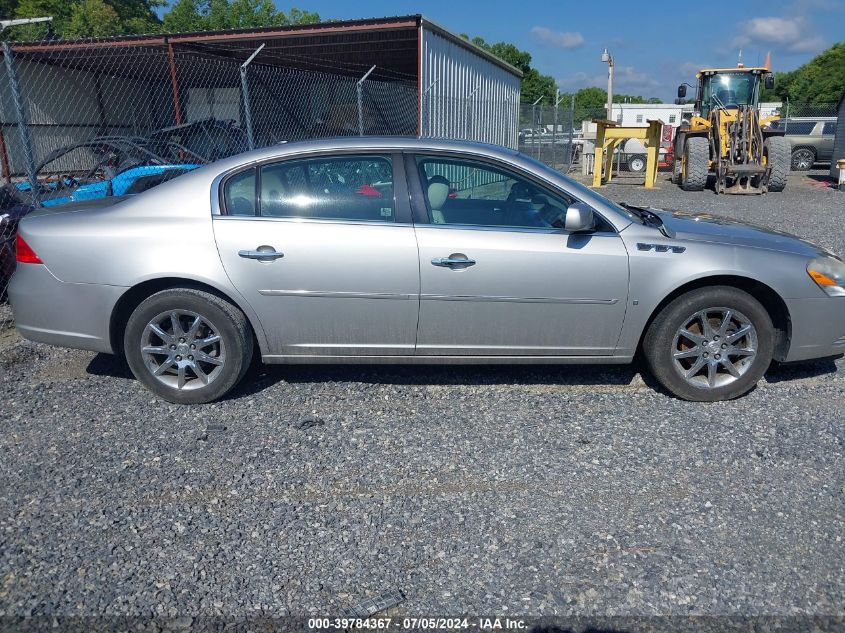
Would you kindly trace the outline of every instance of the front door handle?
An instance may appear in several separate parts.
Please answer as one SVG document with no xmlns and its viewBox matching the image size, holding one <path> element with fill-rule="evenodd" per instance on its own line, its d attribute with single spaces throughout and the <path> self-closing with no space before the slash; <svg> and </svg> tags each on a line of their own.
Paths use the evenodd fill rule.
<svg viewBox="0 0 845 633">
<path fill-rule="evenodd" d="M 465 268 L 476 264 L 475 260 L 469 258 L 465 255 L 461 253 L 454 253 L 447 257 L 433 258 L 431 261 L 432 265 L 443 267 L 456 268 Z"/>
<path fill-rule="evenodd" d="M 238 255 L 242 258 L 253 259 L 264 262 L 271 262 L 284 256 L 283 252 L 276 251 L 274 247 L 266 245 L 262 245 L 255 250 L 239 250 Z"/>
</svg>

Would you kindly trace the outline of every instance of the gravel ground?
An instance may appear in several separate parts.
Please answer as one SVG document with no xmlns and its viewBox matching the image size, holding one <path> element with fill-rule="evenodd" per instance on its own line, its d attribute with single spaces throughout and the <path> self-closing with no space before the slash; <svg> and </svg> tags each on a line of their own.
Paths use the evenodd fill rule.
<svg viewBox="0 0 845 633">
<path fill-rule="evenodd" d="M 390 589 L 405 594 L 395 614 L 776 615 L 845 614 L 845 468 L 845 364 L 841 361 L 772 370 L 756 392 L 731 403 L 696 404 L 677 401 L 649 388 L 633 367 L 454 368 L 328 367 L 257 367 L 231 398 L 209 406 L 180 407 L 155 400 L 111 357 L 32 344 L 0 331 L 0 616 L 267 616 L 332 614 Z M 845 254 L 845 197 L 806 178 L 783 193 L 756 198 L 684 193 L 662 180 L 652 192 L 621 183 L 606 188 L 613 199 L 727 215 L 787 230 Z"/>
</svg>

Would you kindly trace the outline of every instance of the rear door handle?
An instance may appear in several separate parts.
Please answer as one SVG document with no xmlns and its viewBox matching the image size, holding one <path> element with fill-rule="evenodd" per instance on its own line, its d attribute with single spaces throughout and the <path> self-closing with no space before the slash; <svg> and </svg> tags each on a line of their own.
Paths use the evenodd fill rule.
<svg viewBox="0 0 845 633">
<path fill-rule="evenodd" d="M 464 254 L 456 253 L 446 257 L 433 258 L 431 261 L 432 265 L 443 267 L 468 267 L 476 264 L 476 260 L 467 258 Z"/>
<path fill-rule="evenodd" d="M 239 250 L 238 255 L 242 258 L 253 259 L 265 262 L 271 262 L 277 259 L 284 257 L 283 253 L 275 250 L 272 246 L 263 245 L 254 250 Z"/>
</svg>

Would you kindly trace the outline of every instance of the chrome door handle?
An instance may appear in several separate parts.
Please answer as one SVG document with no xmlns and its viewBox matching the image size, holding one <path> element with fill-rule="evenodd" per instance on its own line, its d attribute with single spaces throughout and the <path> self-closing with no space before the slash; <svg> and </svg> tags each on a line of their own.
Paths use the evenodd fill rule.
<svg viewBox="0 0 845 633">
<path fill-rule="evenodd" d="M 277 259 L 284 257 L 284 253 L 276 251 L 273 247 L 267 246 L 261 246 L 254 250 L 239 250 L 238 255 L 243 258 L 253 259 L 266 262 L 271 262 Z"/>
<path fill-rule="evenodd" d="M 464 267 L 475 265 L 476 261 L 461 254 L 454 254 L 447 257 L 433 258 L 431 261 L 432 265 L 444 267 L 455 267 L 459 266 Z"/>
</svg>

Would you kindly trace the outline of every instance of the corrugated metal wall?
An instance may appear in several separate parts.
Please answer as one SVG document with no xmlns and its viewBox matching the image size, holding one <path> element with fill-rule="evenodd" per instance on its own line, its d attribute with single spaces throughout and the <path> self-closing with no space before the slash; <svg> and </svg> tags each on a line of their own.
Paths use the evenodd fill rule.
<svg viewBox="0 0 845 633">
<path fill-rule="evenodd" d="M 31 140 L 34 159 L 37 164 L 55 150 L 97 135 L 137 135 L 155 126 L 151 119 L 161 108 L 161 104 L 151 97 L 149 86 L 139 82 L 113 77 L 98 77 L 91 72 L 71 70 L 19 59 L 16 65 Z M 12 173 L 21 173 L 25 171 L 16 116 L 5 76 L 0 79 L 0 118 Z M 58 161 L 53 167 L 58 170 L 71 168 Z"/>
<path fill-rule="evenodd" d="M 516 149 L 518 144 L 518 126 L 520 87 L 519 77 L 424 25 L 421 30 L 422 44 L 421 75 L 422 136 L 440 138 L 465 139 L 502 145 Z"/>
<path fill-rule="evenodd" d="M 838 179 L 839 173 L 836 163 L 839 160 L 845 159 L 845 94 L 838 103 L 838 113 L 836 133 L 834 143 L 833 156 L 830 169 L 830 176 Z"/>
</svg>

